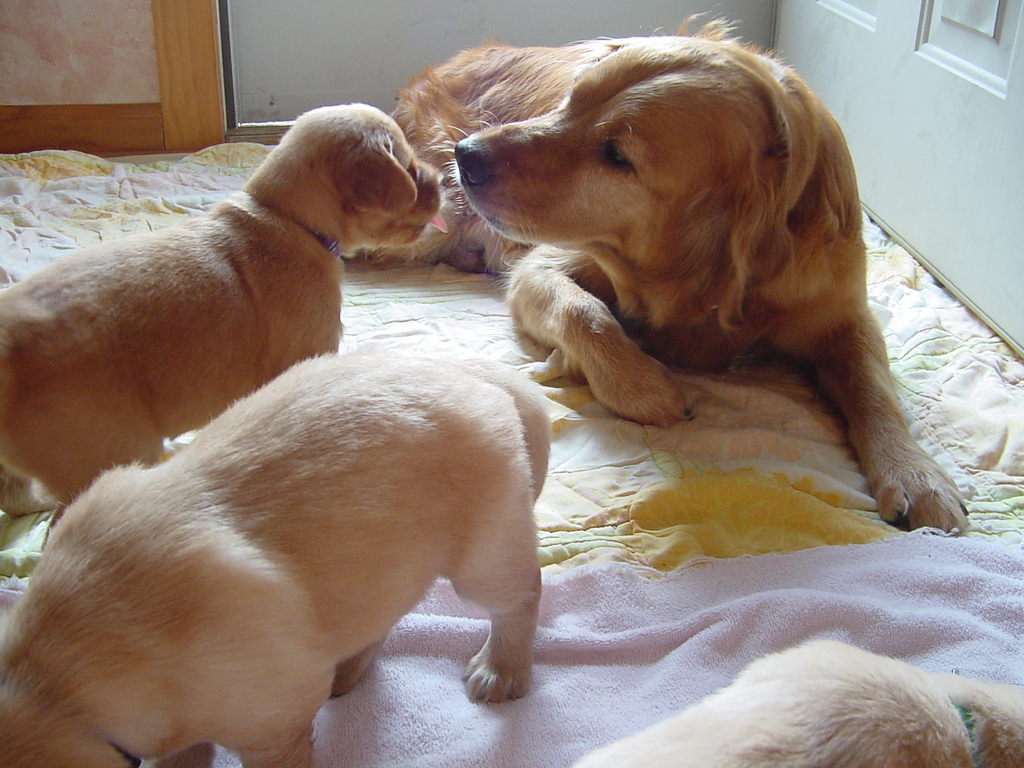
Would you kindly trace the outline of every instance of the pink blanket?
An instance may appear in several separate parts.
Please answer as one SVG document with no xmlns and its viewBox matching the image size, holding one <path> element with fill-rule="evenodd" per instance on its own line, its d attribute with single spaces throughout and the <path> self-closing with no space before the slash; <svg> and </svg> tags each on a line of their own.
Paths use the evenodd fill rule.
<svg viewBox="0 0 1024 768">
<path fill-rule="evenodd" d="M 749 660 L 818 637 L 829 637 L 906 660 L 933 671 L 959 670 L 966 675 L 1024 685 L 1024 557 L 987 542 L 911 534 L 872 544 L 811 549 L 793 553 L 710 561 L 661 577 L 625 564 L 593 564 L 546 577 L 533 690 L 521 701 L 496 705 L 471 704 L 463 694 L 459 678 L 464 664 L 483 641 L 487 623 L 461 603 L 446 583 L 439 584 L 421 606 L 396 626 L 377 664 L 348 696 L 328 702 L 316 720 L 318 765 L 324 768 L 414 767 L 565 768 L 587 751 L 645 727 L 728 683 Z M 217 768 L 237 767 L 235 758 L 219 752 Z"/>
<path fill-rule="evenodd" d="M 960 670 L 964 675 L 1024 685 L 1024 557 L 995 543 L 915 533 L 869 544 L 819 547 L 791 553 L 708 561 L 665 575 L 620 563 L 586 565 L 546 576 L 533 689 L 524 700 L 496 705 L 471 704 L 463 694 L 459 674 L 485 637 L 486 621 L 456 598 L 447 582 L 438 584 L 424 602 L 394 629 L 379 660 L 349 695 L 326 703 L 316 721 L 319 768 L 433 768 L 565 768 L 589 750 L 646 727 L 724 685 L 751 659 L 818 637 L 829 637 L 912 662 L 932 671 Z M 235 756 L 218 750 L 216 768 L 237 768 Z M 0 592 L 0 602 L 14 600 L 15 591 Z"/>
</svg>

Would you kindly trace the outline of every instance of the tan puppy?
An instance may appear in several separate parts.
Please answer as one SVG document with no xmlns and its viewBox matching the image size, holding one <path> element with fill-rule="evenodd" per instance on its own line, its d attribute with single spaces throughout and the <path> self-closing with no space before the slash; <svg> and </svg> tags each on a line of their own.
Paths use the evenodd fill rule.
<svg viewBox="0 0 1024 768">
<path fill-rule="evenodd" d="M 1024 762 L 1024 691 L 1010 686 L 976 681 L 949 674 L 930 674 L 904 663 L 829 641 L 817 641 L 754 662 L 729 686 L 670 719 L 588 755 L 575 764 L 574 768 L 866 768 L 1017 768 Z"/>
<path fill-rule="evenodd" d="M 230 404 L 301 359 L 339 349 L 341 270 L 337 253 L 368 245 L 401 244 L 413 241 L 436 212 L 439 199 L 436 172 L 418 163 L 394 122 L 378 110 L 362 105 L 319 108 L 300 117 L 239 193 L 227 198 L 210 212 L 182 226 L 116 240 L 57 262 L 0 293 L 0 461 L 16 473 L 0 471 L 0 508 L 11 514 L 36 510 L 40 504 L 26 497 L 24 475 L 38 479 L 58 501 L 68 502 L 103 469 L 135 460 L 154 462 L 161 453 L 162 439 L 199 427 Z"/>
<path fill-rule="evenodd" d="M 548 470 L 549 424 L 544 398 L 527 379 L 500 363 L 396 359 L 393 353 L 358 352 L 346 357 L 328 356 L 300 363 L 214 420 L 188 446 L 162 465 L 110 469 L 73 503 L 55 529 L 26 593 L 12 609 L 0 647 L 0 761 L 5 768 L 125 768 L 127 755 L 153 759 L 206 741 L 237 751 L 246 768 L 306 768 L 311 765 L 311 722 L 328 695 L 345 691 L 358 677 L 393 624 L 416 604 L 437 576 L 449 577 L 461 596 L 491 611 L 491 636 L 466 669 L 466 690 L 473 700 L 499 701 L 523 695 L 529 683 L 540 581 L 532 507 Z"/>
<path fill-rule="evenodd" d="M 401 94 L 395 117 L 423 158 L 449 170 L 443 207 L 451 234 L 430 231 L 411 248 L 386 250 L 382 257 L 448 261 L 460 267 L 508 271 L 508 300 L 518 328 L 540 343 L 563 350 L 569 371 L 587 381 L 598 401 L 619 415 L 645 424 L 670 425 L 693 414 L 697 393 L 683 389 L 664 366 L 718 371 L 749 352 L 767 349 L 808 362 L 849 424 L 849 437 L 886 521 L 912 526 L 967 527 L 957 487 L 910 436 L 894 392 L 883 338 L 867 304 L 861 215 L 853 166 L 839 127 L 800 77 L 771 57 L 722 38 L 722 28 L 713 26 L 698 37 L 672 36 L 593 41 L 559 48 L 516 48 L 494 45 L 468 51 L 413 78 Z"/>
</svg>

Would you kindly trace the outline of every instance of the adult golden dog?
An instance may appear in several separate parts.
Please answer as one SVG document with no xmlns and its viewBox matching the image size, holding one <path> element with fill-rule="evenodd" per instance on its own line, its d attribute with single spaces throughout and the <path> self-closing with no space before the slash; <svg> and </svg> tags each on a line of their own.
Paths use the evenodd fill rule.
<svg viewBox="0 0 1024 768">
<path fill-rule="evenodd" d="M 162 439 L 199 427 L 230 404 L 303 358 L 338 350 L 340 336 L 341 268 L 337 252 L 369 245 L 400 245 L 414 241 L 437 210 L 439 199 L 437 172 L 415 161 L 410 147 L 393 121 L 379 110 L 358 104 L 317 109 L 301 116 L 239 192 L 185 225 L 121 239 L 60 260 L 0 293 L 0 463 L 0 509 L 12 515 L 45 507 L 30 494 L 26 477 L 35 478 L 60 502 L 68 502 L 105 468 L 137 460 L 153 462 L 161 455 Z"/>
<path fill-rule="evenodd" d="M 448 577 L 461 595 L 491 612 L 491 632 L 468 664 L 464 681 L 470 699 L 495 702 L 524 695 L 529 684 L 541 581 L 533 507 L 547 472 L 550 432 L 545 399 L 536 386 L 510 367 L 495 362 L 406 359 L 386 351 L 362 350 L 300 362 L 261 389 L 234 404 L 166 462 L 150 467 L 118 467 L 103 474 L 68 507 L 52 534 L 26 592 L 0 626 L 0 764 L 5 768 L 120 768 L 169 755 L 214 742 L 238 753 L 245 768 L 310 768 L 312 720 L 328 696 L 354 685 L 394 623 L 417 603 L 437 576 Z"/>
<path fill-rule="evenodd" d="M 854 170 L 840 128 L 800 78 L 773 58 L 726 39 L 714 24 L 697 35 L 590 41 L 558 48 L 518 48 L 496 45 L 470 50 L 413 78 L 401 93 L 394 115 L 421 156 L 447 171 L 443 209 L 450 233 L 430 232 L 412 247 L 376 254 L 381 258 L 444 260 L 462 268 L 506 272 L 511 311 L 520 330 L 536 341 L 563 351 L 570 372 L 587 380 L 595 396 L 609 411 L 644 424 L 669 425 L 692 415 L 700 403 L 665 368 L 721 370 L 746 353 L 767 349 L 806 361 L 848 422 L 850 440 L 886 521 L 902 525 L 965 529 L 967 524 L 957 487 L 909 434 L 894 392 L 883 338 L 866 302 L 865 250 Z"/>
<path fill-rule="evenodd" d="M 575 764 L 574 768 L 778 768 L 1018 768 L 1024 753 L 1024 691 L 1007 685 L 977 681 L 950 674 L 929 673 L 902 662 L 831 641 L 817 641 L 755 661 L 731 685 L 653 727 L 590 754 Z"/>
</svg>

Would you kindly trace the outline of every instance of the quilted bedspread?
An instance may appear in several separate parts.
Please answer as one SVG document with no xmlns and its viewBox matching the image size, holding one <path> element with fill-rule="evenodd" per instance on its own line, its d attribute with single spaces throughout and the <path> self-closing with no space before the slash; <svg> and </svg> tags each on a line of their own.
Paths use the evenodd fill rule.
<svg viewBox="0 0 1024 768">
<path fill-rule="evenodd" d="M 495 278 L 457 272 L 445 266 L 379 269 L 353 262 L 347 266 L 344 291 L 342 352 L 373 343 L 402 352 L 480 355 L 505 361 L 544 385 L 555 439 L 548 481 L 536 510 L 540 559 L 547 573 L 567 570 L 586 562 L 628 563 L 663 572 L 706 559 L 798 550 L 819 545 L 864 543 L 901 535 L 881 522 L 838 421 L 799 377 L 789 371 L 759 368 L 687 379 L 707 394 L 699 419 L 667 429 L 647 427 L 610 416 L 592 397 L 588 389 L 564 378 L 559 354 L 540 349 L 516 334 Z M 1016 550 L 1024 549 L 1024 363 L 907 255 L 870 226 L 870 299 L 884 327 L 895 378 L 914 435 L 954 478 L 964 494 L 973 525 L 967 537 L 990 539 Z M 78 249 L 130 233 L 171 225 L 201 213 L 226 194 L 239 188 L 268 150 L 256 144 L 224 144 L 175 160 L 145 163 L 113 162 L 80 153 L 55 151 L 0 156 L 0 286 L 19 280 L 54 259 L 73 258 Z M 48 523 L 46 514 L 11 520 L 0 513 L 0 576 L 29 575 L 38 556 Z"/>
</svg>

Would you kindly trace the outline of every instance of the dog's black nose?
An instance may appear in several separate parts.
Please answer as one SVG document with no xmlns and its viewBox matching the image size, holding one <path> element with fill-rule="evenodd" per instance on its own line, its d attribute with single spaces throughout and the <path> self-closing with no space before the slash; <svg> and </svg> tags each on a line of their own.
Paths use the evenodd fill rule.
<svg viewBox="0 0 1024 768">
<path fill-rule="evenodd" d="M 488 182 L 494 175 L 493 167 L 485 151 L 473 137 L 469 137 L 460 141 L 456 144 L 454 152 L 462 183 L 466 186 L 480 186 Z"/>
</svg>

